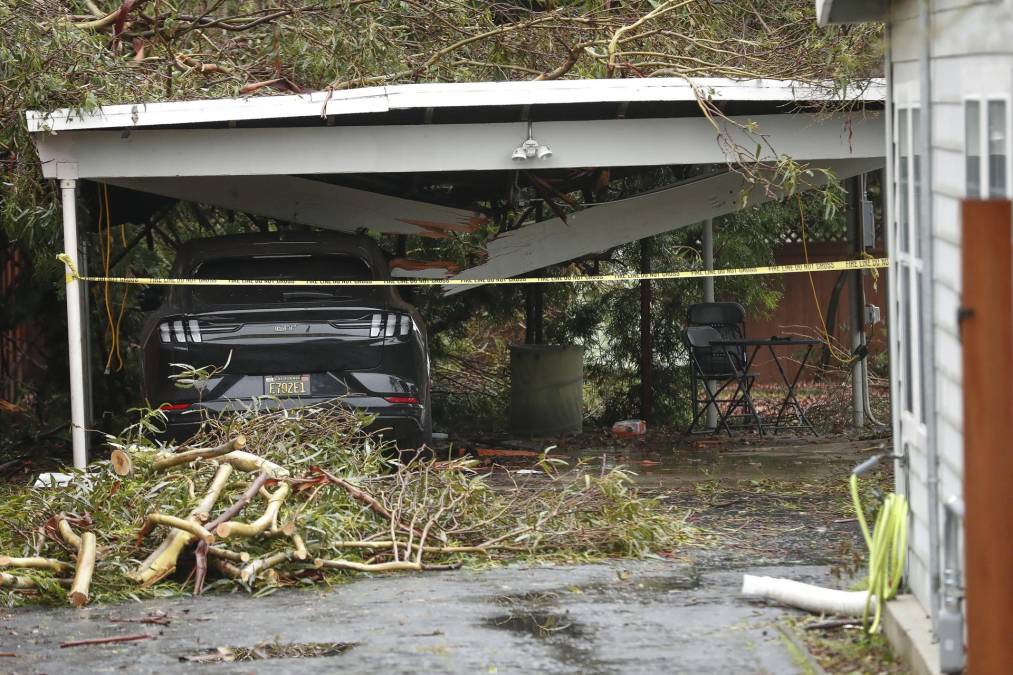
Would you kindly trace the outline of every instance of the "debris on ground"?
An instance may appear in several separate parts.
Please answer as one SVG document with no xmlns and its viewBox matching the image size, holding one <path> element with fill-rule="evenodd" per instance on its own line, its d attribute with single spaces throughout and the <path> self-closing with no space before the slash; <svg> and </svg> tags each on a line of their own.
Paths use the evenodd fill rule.
<svg viewBox="0 0 1013 675">
<path fill-rule="evenodd" d="M 242 662 L 280 658 L 288 659 L 295 658 L 314 658 L 336 656 L 342 654 L 355 646 L 355 643 L 294 643 L 290 644 L 274 643 L 266 643 L 251 647 L 221 647 L 201 651 L 195 654 L 179 656 L 179 661 L 197 664 Z"/>
<path fill-rule="evenodd" d="M 872 635 L 866 634 L 861 620 L 848 622 L 827 621 L 806 617 L 786 620 L 789 624 L 802 629 L 796 632 L 809 654 L 825 672 L 844 673 L 876 673 L 882 675 L 902 674 L 910 672 L 900 659 L 891 652 L 887 639 L 882 633 Z"/>
<path fill-rule="evenodd" d="M 647 426 L 645 420 L 636 419 L 620 420 L 614 423 L 611 430 L 613 435 L 618 438 L 630 438 L 642 436 L 647 433 Z"/>
<path fill-rule="evenodd" d="M 350 572 L 432 571 L 500 560 L 539 557 L 567 560 L 609 555 L 635 556 L 676 547 L 689 531 L 680 518 L 661 512 L 655 501 L 638 495 L 625 470 L 565 471 L 566 461 L 545 454 L 534 464 L 542 480 L 519 479 L 498 464 L 481 471 L 470 457 L 441 461 L 420 456 L 404 461 L 363 429 L 369 418 L 333 406 L 269 412 L 251 411 L 207 422 L 186 447 L 168 448 L 146 440 L 137 427 L 109 444 L 117 450 L 115 460 L 95 462 L 63 487 L 0 487 L 0 548 L 8 568 L 0 579 L 0 601 L 10 606 L 30 601 L 82 604 L 238 587 L 261 595 L 285 587 L 335 583 Z"/>
<path fill-rule="evenodd" d="M 135 634 L 137 635 L 116 636 L 101 638 L 95 638 L 64 642 L 60 644 L 60 648 L 64 648 L 121 643 L 138 641 L 142 640 L 155 639 L 155 635 L 145 634 Z"/>
</svg>

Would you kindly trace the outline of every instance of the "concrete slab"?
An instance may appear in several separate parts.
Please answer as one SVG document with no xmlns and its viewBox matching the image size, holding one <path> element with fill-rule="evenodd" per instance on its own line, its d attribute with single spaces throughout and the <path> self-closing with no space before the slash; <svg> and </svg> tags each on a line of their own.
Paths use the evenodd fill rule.
<svg viewBox="0 0 1013 675">
<path fill-rule="evenodd" d="M 939 645 L 933 634 L 930 616 L 913 595 L 905 594 L 886 604 L 883 622 L 884 632 L 894 651 L 911 669 L 915 675 L 940 675 L 939 655 Z"/>
</svg>

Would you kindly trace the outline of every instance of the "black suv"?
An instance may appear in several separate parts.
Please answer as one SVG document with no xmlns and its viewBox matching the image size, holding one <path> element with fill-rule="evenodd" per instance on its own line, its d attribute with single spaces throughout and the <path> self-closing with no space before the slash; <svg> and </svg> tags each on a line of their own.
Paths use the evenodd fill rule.
<svg viewBox="0 0 1013 675">
<path fill-rule="evenodd" d="M 147 321 L 143 333 L 143 392 L 149 404 L 160 406 L 168 418 L 167 435 L 181 441 L 196 431 L 204 415 L 217 414 L 248 405 L 256 398 L 263 407 L 316 405 L 333 400 L 377 415 L 372 429 L 381 430 L 401 448 L 417 448 L 430 441 L 432 429 L 428 346 L 424 328 L 416 309 L 401 299 L 394 287 L 376 286 L 207 285 L 203 286 L 173 286 Z M 389 280 L 386 258 L 373 239 L 362 235 L 293 232 L 215 237 L 189 241 L 178 252 L 171 276 L 179 278 L 284 280 L 293 279 L 354 280 Z M 169 377 L 181 370 L 171 364 L 188 364 L 195 368 L 226 366 L 196 388 L 179 388 Z"/>
</svg>

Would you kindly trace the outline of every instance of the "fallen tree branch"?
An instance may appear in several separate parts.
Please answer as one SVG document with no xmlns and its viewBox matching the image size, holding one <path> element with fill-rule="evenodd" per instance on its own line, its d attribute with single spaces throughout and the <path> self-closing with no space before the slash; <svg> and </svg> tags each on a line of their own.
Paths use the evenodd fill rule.
<svg viewBox="0 0 1013 675">
<path fill-rule="evenodd" d="M 382 504 L 372 496 L 344 480 L 335 476 L 321 467 L 315 467 L 314 469 L 326 477 L 329 481 L 345 490 L 351 496 L 355 499 L 365 504 L 376 513 L 393 522 L 396 520 L 391 512 Z M 421 536 L 421 532 L 414 528 L 407 526 L 400 522 L 396 522 L 397 526 L 404 531 L 411 532 L 417 536 Z"/>
<path fill-rule="evenodd" d="M 250 473 L 261 472 L 268 474 L 269 478 L 277 479 L 289 476 L 290 472 L 285 468 L 271 461 L 248 452 L 237 450 L 221 456 L 221 461 L 229 463 L 238 470 Z"/>
<path fill-rule="evenodd" d="M 240 580 L 246 583 L 252 582 L 260 571 L 266 570 L 282 562 L 289 560 L 292 554 L 290 551 L 283 551 L 263 558 L 259 558 L 250 562 L 240 570 Z"/>
<path fill-rule="evenodd" d="M 137 634 L 139 635 L 118 636 L 103 638 L 96 638 L 65 642 L 60 644 L 60 648 L 65 648 L 81 646 L 117 643 L 136 641 L 150 639 L 155 639 L 156 636 L 147 634 Z"/>
<path fill-rule="evenodd" d="M 240 562 L 245 563 L 250 561 L 250 554 L 245 551 L 238 552 L 214 546 L 209 546 L 207 550 L 207 555 L 232 562 Z"/>
<path fill-rule="evenodd" d="M 31 557 L 23 558 L 4 556 L 0 556 L 0 567 L 49 570 L 57 574 L 60 574 L 71 569 L 71 565 L 55 559 L 39 557 Z"/>
<path fill-rule="evenodd" d="M 194 520 L 189 520 L 159 513 L 152 513 L 147 516 L 146 522 L 155 525 L 162 525 L 184 531 L 209 544 L 214 543 L 216 537 L 199 523 Z"/>
<path fill-rule="evenodd" d="M 240 435 L 220 446 L 212 448 L 198 448 L 175 453 L 167 452 L 161 452 L 156 455 L 154 463 L 155 470 L 160 471 L 182 464 L 187 464 L 202 459 L 209 459 L 222 456 L 232 452 L 239 451 L 246 446 L 246 439 L 244 435 Z"/>
<path fill-rule="evenodd" d="M 294 548 L 293 556 L 298 560 L 306 560 L 308 557 L 308 551 L 302 538 L 298 533 L 293 533 L 291 537 Z"/>
<path fill-rule="evenodd" d="M 511 551 L 528 551 L 528 547 L 501 544 L 503 545 L 479 546 L 422 546 L 422 550 L 427 553 L 449 554 L 458 553 L 476 553 L 487 554 L 494 550 Z M 385 549 L 394 547 L 395 542 L 388 540 L 381 541 L 344 541 L 332 542 L 328 546 L 339 548 Z M 406 542 L 397 542 L 397 546 L 404 548 L 410 547 Z M 414 550 L 418 550 L 419 546 L 418 542 L 413 542 L 409 545 Z"/>
<path fill-rule="evenodd" d="M 227 521 L 222 523 L 215 528 L 215 533 L 223 539 L 233 536 L 246 537 L 252 537 L 260 534 L 268 529 L 276 517 L 282 503 L 290 492 L 290 486 L 286 483 L 281 483 L 274 493 L 270 495 L 264 513 L 257 519 L 249 523 L 245 523 L 237 521 Z"/>
<path fill-rule="evenodd" d="M 175 569 L 178 558 L 183 549 L 197 537 L 189 532 L 173 528 L 169 535 L 164 539 L 161 545 L 152 552 L 139 568 L 129 575 L 134 579 L 146 586 L 156 582 L 169 574 Z M 189 521 L 198 522 L 198 514 L 209 514 L 233 470 L 230 464 L 222 464 L 217 469 L 206 495 L 189 516 Z"/>
<path fill-rule="evenodd" d="M 12 574 L 3 572 L 0 572 L 0 588 L 10 588 L 18 590 L 36 589 L 37 585 L 34 579 L 27 577 Z"/>
<path fill-rule="evenodd" d="M 236 502 L 206 526 L 207 531 L 214 531 L 218 526 L 239 514 L 249 503 L 265 484 L 269 477 L 267 473 L 261 473 L 248 487 Z M 195 576 L 193 595 L 202 595 L 208 562 L 207 558 L 211 551 L 208 543 L 201 541 L 197 546 L 195 552 Z M 246 562 L 250 559 L 248 554 L 240 554 L 240 561 L 232 560 L 230 562 Z M 224 464 L 228 466 L 231 470 L 231 464 Z M 216 565 L 216 569 L 220 569 L 220 566 Z M 245 555 L 245 559 L 241 558 Z"/>
<path fill-rule="evenodd" d="M 78 553 L 73 581 L 70 592 L 68 596 L 71 603 L 76 607 L 81 607 L 88 603 L 90 585 L 95 565 L 96 553 L 96 538 L 94 532 L 84 532 L 81 536 L 81 545 Z"/>
<path fill-rule="evenodd" d="M 341 569 L 365 572 L 425 571 L 443 571 L 456 569 L 460 568 L 460 563 L 441 565 L 422 564 L 417 562 L 403 561 L 380 563 L 362 563 L 344 560 L 328 560 L 319 558 L 314 560 L 314 567 L 318 569 Z"/>
<path fill-rule="evenodd" d="M 220 558 L 211 558 L 208 562 L 216 571 L 225 576 L 232 579 L 239 579 L 241 574 L 240 568 L 228 561 Z"/>
<path fill-rule="evenodd" d="M 57 522 L 57 530 L 60 535 L 67 544 L 75 549 L 80 549 L 81 545 L 81 538 L 75 533 L 73 531 L 65 518 L 60 518 Z"/>
</svg>

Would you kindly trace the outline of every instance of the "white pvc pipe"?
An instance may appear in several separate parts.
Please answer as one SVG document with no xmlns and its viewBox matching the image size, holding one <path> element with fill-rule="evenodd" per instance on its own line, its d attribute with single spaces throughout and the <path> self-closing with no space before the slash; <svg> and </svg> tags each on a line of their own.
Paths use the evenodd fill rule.
<svg viewBox="0 0 1013 675">
<path fill-rule="evenodd" d="M 848 591 L 834 590 L 790 580 L 748 574 L 743 576 L 742 594 L 747 596 L 767 599 L 808 611 L 817 613 L 858 617 L 864 614 L 868 591 Z M 870 610 L 875 609 L 875 597 L 870 606 Z"/>
<path fill-rule="evenodd" d="M 82 295 L 81 282 L 75 279 L 69 279 L 66 285 L 66 296 L 68 331 L 71 419 L 71 427 L 74 467 L 80 469 L 85 468 L 87 460 L 84 378 L 84 335 L 82 319 Z M 77 231 L 76 202 L 76 180 L 63 178 L 60 182 L 61 191 L 64 233 L 64 250 L 76 268 L 80 270 Z"/>
</svg>

